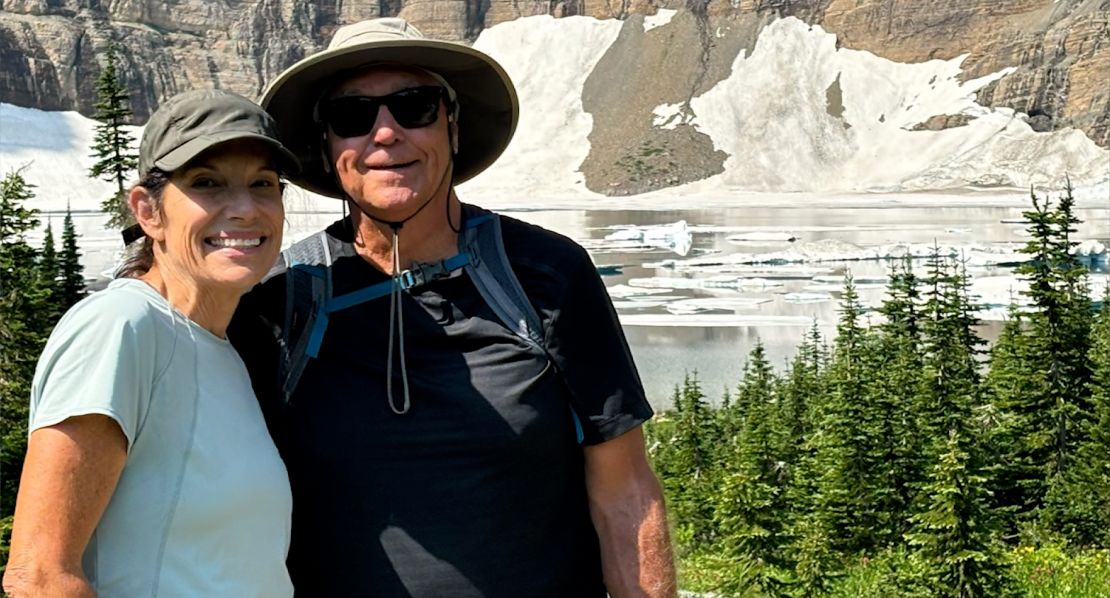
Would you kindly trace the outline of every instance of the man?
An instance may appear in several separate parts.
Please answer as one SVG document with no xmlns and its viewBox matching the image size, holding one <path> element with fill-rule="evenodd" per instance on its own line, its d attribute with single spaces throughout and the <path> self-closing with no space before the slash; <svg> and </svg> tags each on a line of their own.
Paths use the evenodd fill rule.
<svg viewBox="0 0 1110 598">
<path fill-rule="evenodd" d="M 517 123 L 518 104 L 511 80 L 493 59 L 469 47 L 426 38 L 402 19 L 378 19 L 340 28 L 328 49 L 294 64 L 271 84 L 262 101 L 305 166 L 295 183 L 346 202 L 351 214 L 297 247 L 314 247 L 331 298 L 387 287 L 387 294 L 309 318 L 285 310 L 287 297 L 302 297 L 307 285 L 286 283 L 296 271 L 279 264 L 268 280 L 245 298 L 229 335 L 244 355 L 288 467 L 294 494 L 293 544 L 288 562 L 295 587 L 301 596 L 500 596 L 513 597 L 674 596 L 677 592 L 660 487 L 646 460 L 640 425 L 652 415 L 609 298 L 585 250 L 564 237 L 509 218 L 497 217 L 510 267 L 542 323 L 542 348 L 533 351 L 491 308 L 465 268 L 455 266 L 460 237 L 484 212 L 460 203 L 453 186 L 486 169 L 507 146 Z M 276 354 L 294 352 L 298 334 L 315 346 L 290 396 L 283 395 Z M 401 282 L 417 264 L 439 264 L 438 276 L 412 287 Z"/>
</svg>

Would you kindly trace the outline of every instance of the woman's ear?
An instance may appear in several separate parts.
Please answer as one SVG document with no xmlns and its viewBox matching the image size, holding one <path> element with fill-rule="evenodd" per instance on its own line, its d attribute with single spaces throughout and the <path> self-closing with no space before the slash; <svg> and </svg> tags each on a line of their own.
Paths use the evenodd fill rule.
<svg viewBox="0 0 1110 598">
<path fill-rule="evenodd" d="M 154 199 L 146 188 L 139 186 L 131 188 L 128 198 L 128 204 L 138 223 L 148 237 L 155 241 L 164 241 L 162 214 L 156 205 Z"/>
</svg>

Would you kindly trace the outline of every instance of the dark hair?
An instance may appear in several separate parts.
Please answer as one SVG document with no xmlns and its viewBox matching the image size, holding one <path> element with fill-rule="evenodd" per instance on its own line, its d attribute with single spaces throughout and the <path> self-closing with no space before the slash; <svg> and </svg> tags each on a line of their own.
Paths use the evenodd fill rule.
<svg viewBox="0 0 1110 598">
<path fill-rule="evenodd" d="M 123 258 L 115 273 L 115 278 L 136 278 L 147 273 L 153 265 L 153 242 L 151 238 L 144 235 L 141 239 L 131 243 L 125 249 Z M 146 189 L 152 199 L 155 209 L 161 212 L 164 190 L 170 179 L 170 174 L 158 168 L 153 168 L 131 188 L 142 187 Z"/>
</svg>

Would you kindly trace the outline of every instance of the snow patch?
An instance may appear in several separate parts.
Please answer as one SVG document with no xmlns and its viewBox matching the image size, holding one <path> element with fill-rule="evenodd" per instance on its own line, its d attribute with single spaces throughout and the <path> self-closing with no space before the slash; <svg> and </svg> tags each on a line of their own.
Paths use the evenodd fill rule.
<svg viewBox="0 0 1110 598">
<path fill-rule="evenodd" d="M 618 35 L 623 24 L 620 20 L 601 20 L 578 16 L 557 19 L 550 16 L 542 15 L 502 23 L 483 30 L 474 44 L 474 48 L 490 54 L 503 66 L 515 84 L 521 105 L 520 119 L 512 142 L 494 166 L 460 187 L 460 194 L 479 197 L 509 192 L 519 201 L 549 193 L 600 196 L 586 189 L 579 167 L 589 154 L 588 136 L 593 126 L 592 116 L 584 111 L 581 99 L 585 81 Z"/>
<path fill-rule="evenodd" d="M 671 20 L 677 12 L 676 10 L 668 9 L 658 9 L 655 15 L 645 16 L 643 26 L 645 33 L 655 28 L 665 25 L 671 21 Z"/>
</svg>

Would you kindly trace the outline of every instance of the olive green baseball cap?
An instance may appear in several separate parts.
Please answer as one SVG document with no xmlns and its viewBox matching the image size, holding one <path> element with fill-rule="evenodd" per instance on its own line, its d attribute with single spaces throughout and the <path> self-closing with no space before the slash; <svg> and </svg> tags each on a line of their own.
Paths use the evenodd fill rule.
<svg viewBox="0 0 1110 598">
<path fill-rule="evenodd" d="M 282 175 L 293 176 L 300 172 L 300 164 L 294 154 L 282 144 L 274 119 L 258 105 L 245 97 L 225 90 L 212 89 L 187 91 L 174 96 L 159 106 L 145 127 L 140 145 L 138 169 L 141 178 L 155 168 L 172 173 L 212 147 L 226 142 L 244 139 L 258 140 L 270 147 Z"/>
</svg>

